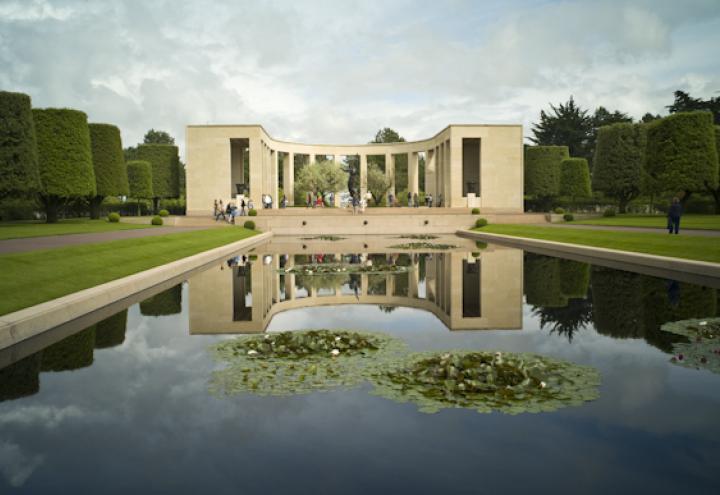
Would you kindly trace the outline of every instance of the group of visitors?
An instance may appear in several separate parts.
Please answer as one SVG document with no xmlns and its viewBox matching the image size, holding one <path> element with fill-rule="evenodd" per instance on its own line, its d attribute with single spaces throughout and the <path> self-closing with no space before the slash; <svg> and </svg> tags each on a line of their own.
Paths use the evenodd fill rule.
<svg viewBox="0 0 720 495">
<path fill-rule="evenodd" d="M 308 192 L 306 198 L 306 208 L 310 208 L 323 207 L 325 206 L 322 193 Z"/>
<path fill-rule="evenodd" d="M 418 193 L 407 192 L 407 206 L 416 208 L 420 206 L 420 201 Z M 433 207 L 434 203 L 434 199 L 432 193 L 428 193 L 425 195 L 424 202 L 426 207 Z M 397 203 L 397 199 L 393 193 L 389 193 L 388 198 L 387 205 L 391 207 L 399 206 Z M 435 206 L 439 207 L 443 206 L 443 195 L 439 194 Z"/>
<path fill-rule="evenodd" d="M 221 219 L 234 225 L 236 216 L 246 216 L 250 210 L 254 209 L 254 204 L 252 200 L 248 198 L 247 203 L 244 197 L 240 199 L 239 208 L 232 199 L 224 207 L 222 199 L 214 201 L 214 211 L 213 215 L 216 221 Z"/>
</svg>

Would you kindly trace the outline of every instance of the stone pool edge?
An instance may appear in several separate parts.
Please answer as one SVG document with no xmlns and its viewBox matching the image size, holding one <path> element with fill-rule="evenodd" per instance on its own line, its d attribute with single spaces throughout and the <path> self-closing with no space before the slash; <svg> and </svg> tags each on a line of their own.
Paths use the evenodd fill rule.
<svg viewBox="0 0 720 495">
<path fill-rule="evenodd" d="M 493 242 L 497 242 L 520 247 L 526 246 L 546 249 L 571 254 L 587 256 L 593 258 L 670 271 L 688 273 L 705 277 L 720 279 L 720 264 L 708 262 L 648 254 L 590 246 L 535 239 L 525 237 L 466 230 L 458 230 L 456 234 L 463 237 Z"/>
<path fill-rule="evenodd" d="M 264 232 L 244 239 L 199 253 L 159 266 L 29 307 L 0 316 L 0 349 L 4 349 L 42 333 L 52 328 L 107 306 L 120 299 L 126 298 L 160 284 L 169 279 L 177 277 L 198 267 L 230 255 L 242 249 L 249 248 L 267 241 L 273 236 L 273 232 Z"/>
</svg>

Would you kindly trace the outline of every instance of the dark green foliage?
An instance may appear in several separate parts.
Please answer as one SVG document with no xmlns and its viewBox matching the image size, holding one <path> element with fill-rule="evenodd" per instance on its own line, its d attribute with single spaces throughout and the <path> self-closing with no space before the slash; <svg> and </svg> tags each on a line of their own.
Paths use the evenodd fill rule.
<svg viewBox="0 0 720 495">
<path fill-rule="evenodd" d="M 547 113 L 542 109 L 540 116 L 540 122 L 533 125 L 532 131 L 534 136 L 530 138 L 533 143 L 544 146 L 548 145 L 565 146 L 569 149 L 569 153 L 575 156 L 583 156 L 588 137 L 592 130 L 592 120 L 587 114 L 587 110 L 583 110 L 575 104 L 574 100 L 571 96 L 568 102 L 557 106 L 550 105 L 551 111 Z"/>
<path fill-rule="evenodd" d="M 480 228 L 484 227 L 488 225 L 488 221 L 484 218 L 478 218 L 477 220 L 476 218 L 475 226 L 476 228 Z"/>
<path fill-rule="evenodd" d="M 120 214 L 116 212 L 112 212 L 108 214 L 108 221 L 112 223 L 118 223 L 120 220 Z"/>
<path fill-rule="evenodd" d="M 568 213 L 563 215 L 563 219 L 567 222 L 573 221 L 574 220 L 574 216 L 571 214 Z"/>
<path fill-rule="evenodd" d="M 40 190 L 36 136 L 31 107 L 31 101 L 29 96 L 24 94 L 0 91 L 0 201 L 10 197 L 29 197 L 36 193 Z"/>
<path fill-rule="evenodd" d="M 159 216 L 161 217 L 165 217 L 169 216 L 169 212 L 165 209 L 161 209 L 158 213 Z"/>
<path fill-rule="evenodd" d="M 579 330 L 588 325 L 592 324 L 592 300 L 583 298 L 570 298 L 566 306 L 558 308 L 550 307 L 537 307 L 533 309 L 533 314 L 539 316 L 541 328 L 550 327 L 550 333 L 562 335 L 567 337 L 568 341 L 572 342 L 573 337 Z"/>
<path fill-rule="evenodd" d="M 708 186 L 716 188 L 718 181 L 718 153 L 716 146 L 712 114 L 708 112 L 675 113 L 660 120 L 648 124 L 646 169 L 650 177 L 652 189 L 657 192 L 685 192 L 684 199 L 692 192 L 704 189 Z"/>
<path fill-rule="evenodd" d="M 39 377 L 41 358 L 41 353 L 37 353 L 20 360 L 0 370 L 0 402 L 8 400 L 12 400 L 32 395 L 39 391 Z"/>
<path fill-rule="evenodd" d="M 643 291 L 642 276 L 630 272 L 613 270 L 597 266 L 592 269 L 591 277 L 593 300 L 593 309 L 595 329 L 601 334 L 617 338 L 638 338 L 642 337 L 643 320 Z"/>
<path fill-rule="evenodd" d="M 715 203 L 714 210 L 714 214 L 720 214 L 720 183 L 716 186 L 712 186 L 711 184 L 706 184 L 706 188 L 713 198 Z M 720 126 L 715 126 L 715 132 L 716 148 L 720 161 Z"/>
<path fill-rule="evenodd" d="M 587 160 L 583 158 L 570 158 L 561 161 L 561 168 L 560 195 L 566 196 L 572 198 L 584 198 L 591 196 L 590 181 L 590 174 Z"/>
<path fill-rule="evenodd" d="M 163 225 L 163 220 L 161 216 L 157 215 L 155 216 L 153 216 L 151 220 L 151 224 L 155 226 L 159 226 Z"/>
<path fill-rule="evenodd" d="M 257 214 L 258 214 L 256 209 L 250 209 L 248 212 L 248 216 L 257 216 Z"/>
<path fill-rule="evenodd" d="M 250 230 L 254 230 L 256 226 L 255 227 L 255 223 L 251 220 L 248 220 L 244 222 L 243 227 Z"/>
<path fill-rule="evenodd" d="M 86 114 L 74 109 L 49 109 L 33 109 L 33 116 L 36 130 L 40 172 L 43 196 L 55 196 L 61 198 L 70 198 L 78 196 L 94 196 L 96 191 L 90 144 L 90 137 Z"/>
<path fill-rule="evenodd" d="M 524 263 L 524 286 L 527 304 L 535 306 L 550 307 L 563 307 L 567 305 L 567 299 L 563 294 L 561 288 L 561 277 L 560 272 L 559 259 L 550 257 L 542 256 L 530 253 L 526 253 Z"/>
<path fill-rule="evenodd" d="M 610 112 L 600 105 L 596 110 L 592 118 L 592 129 L 588 137 L 584 152 L 580 157 L 586 158 L 590 164 L 590 169 L 594 171 L 594 157 L 596 150 L 598 133 L 600 128 L 619 123 L 632 123 L 632 118 L 626 114 L 617 110 Z"/>
<path fill-rule="evenodd" d="M 525 148 L 525 171 L 524 175 L 525 185 L 525 194 L 541 198 L 547 198 L 557 196 L 560 192 L 561 162 L 565 159 L 569 158 L 568 146 L 533 146 Z"/>
<path fill-rule="evenodd" d="M 140 144 L 137 149 L 137 155 L 140 160 L 144 160 L 150 163 L 152 168 L 153 193 L 155 198 L 175 198 L 179 197 L 179 163 L 178 150 L 177 146 L 164 144 Z"/>
<path fill-rule="evenodd" d="M 163 292 L 151 297 L 140 303 L 140 311 L 143 316 L 163 316 L 181 313 L 182 301 L 182 285 L 179 284 Z"/>
<path fill-rule="evenodd" d="M 127 324 L 127 308 L 106 319 L 99 322 L 95 325 L 96 330 L 95 345 L 96 349 L 108 348 L 118 346 L 124 343 Z"/>
<path fill-rule="evenodd" d="M 478 208 L 472 208 L 471 213 L 474 215 L 480 214 L 480 209 Z"/>
<path fill-rule="evenodd" d="M 601 191 L 618 201 L 621 212 L 625 213 L 628 202 L 634 199 L 640 194 L 643 187 L 646 143 L 646 126 L 638 124 L 619 123 L 599 129 L 594 162 L 592 183 L 594 190 Z"/>
<path fill-rule="evenodd" d="M 121 141 L 120 131 L 115 125 L 91 123 L 89 128 L 91 143 L 92 159 L 96 184 L 96 194 L 101 197 L 110 196 L 120 196 L 129 194 L 126 165 L 124 160 Z"/>
<path fill-rule="evenodd" d="M 564 214 L 565 212 L 565 210 L 561 207 L 557 207 L 552 211 L 556 214 Z"/>
<path fill-rule="evenodd" d="M 720 97 L 712 97 L 708 100 L 703 100 L 699 98 L 693 98 L 688 93 L 678 90 L 674 92 L 674 100 L 673 104 L 667 107 L 670 113 L 701 111 L 706 111 L 712 113 L 715 125 L 720 125 Z"/>
<path fill-rule="evenodd" d="M 127 170 L 129 186 L 129 195 L 134 198 L 139 199 L 148 199 L 154 196 L 153 191 L 152 170 L 149 162 L 140 160 L 127 161 Z"/>
<path fill-rule="evenodd" d="M 585 298 L 587 295 L 590 277 L 590 265 L 586 263 L 565 259 L 559 259 L 560 287 L 561 293 L 565 296 L 571 298 Z"/>
<path fill-rule="evenodd" d="M 60 371 L 73 370 L 90 366 L 93 362 L 93 351 L 95 344 L 95 325 L 68 337 L 61 341 L 48 347 L 42 351 L 42 358 L 41 371 Z"/>
<path fill-rule="evenodd" d="M 175 143 L 174 138 L 170 136 L 170 134 L 164 131 L 152 129 L 148 130 L 144 137 L 144 144 L 165 144 L 174 145 Z"/>
</svg>

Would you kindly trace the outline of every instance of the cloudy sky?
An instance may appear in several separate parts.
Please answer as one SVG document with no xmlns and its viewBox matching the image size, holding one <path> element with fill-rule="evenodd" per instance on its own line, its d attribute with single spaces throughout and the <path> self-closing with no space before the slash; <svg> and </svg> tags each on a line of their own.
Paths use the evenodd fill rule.
<svg viewBox="0 0 720 495">
<path fill-rule="evenodd" d="M 305 1 L 59 0 L 0 0 L 0 88 L 30 93 L 35 107 L 69 107 L 85 110 L 91 121 L 113 123 L 121 127 L 125 146 L 137 143 L 148 128 L 168 130 L 182 147 L 186 124 L 225 123 L 261 123 L 276 138 L 309 142 L 367 142 L 379 127 L 392 126 L 408 139 L 427 138 L 449 123 L 524 123 L 526 136 L 540 109 L 573 96 L 581 106 L 593 109 L 600 104 L 639 117 L 647 111 L 663 114 L 678 87 L 705 98 L 720 94 L 720 0 L 552 1 L 454 1 L 352 0 Z"/>
</svg>

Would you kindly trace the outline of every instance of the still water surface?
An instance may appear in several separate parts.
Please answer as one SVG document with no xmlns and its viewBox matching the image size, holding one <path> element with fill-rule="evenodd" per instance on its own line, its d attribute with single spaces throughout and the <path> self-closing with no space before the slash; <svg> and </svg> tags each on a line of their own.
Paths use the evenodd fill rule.
<svg viewBox="0 0 720 495">
<path fill-rule="evenodd" d="M 679 319 L 713 317 L 718 313 L 717 290 L 488 245 L 473 246 L 457 239 L 458 248 L 443 252 L 411 252 L 380 246 L 347 246 L 279 241 L 214 266 L 186 281 L 0 371 L 0 493 L 522 493 L 719 493 L 720 483 L 720 376 L 704 369 L 687 369 L 671 362 L 674 344 L 683 338 L 660 331 L 661 324 Z M 340 328 L 385 332 L 406 342 L 411 350 L 477 349 L 538 353 L 598 368 L 602 379 L 599 400 L 549 413 L 511 415 L 454 409 L 424 415 L 415 405 L 398 403 L 369 394 L 372 386 L 286 397 L 263 397 L 246 393 L 222 398 L 208 393 L 209 379 L 223 365 L 215 361 L 207 347 L 238 334 L 310 328 Z M 375 265 L 394 264 L 410 267 L 403 274 L 316 276 L 280 274 L 281 269 L 313 263 L 369 261 Z"/>
</svg>

